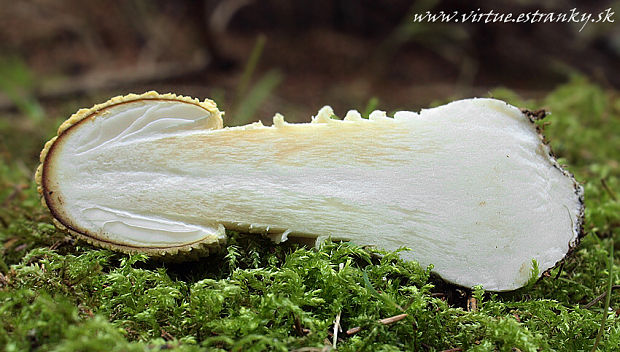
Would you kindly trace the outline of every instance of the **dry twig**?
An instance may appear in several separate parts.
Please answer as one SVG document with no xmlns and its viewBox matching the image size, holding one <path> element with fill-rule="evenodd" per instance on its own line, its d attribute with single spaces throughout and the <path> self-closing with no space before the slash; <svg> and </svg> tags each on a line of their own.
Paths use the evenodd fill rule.
<svg viewBox="0 0 620 352">
<path fill-rule="evenodd" d="M 340 325 L 341 311 L 337 314 L 337 315 L 335 320 L 333 332 L 333 340 L 332 344 L 334 348 L 335 349 L 337 345 L 338 331 L 340 331 L 342 330 Z"/>
<path fill-rule="evenodd" d="M 378 321 L 379 323 L 384 325 L 388 325 L 401 320 L 402 320 L 409 315 L 407 314 L 402 314 L 398 315 L 387 318 L 382 319 Z M 361 327 L 357 326 L 346 331 L 347 335 L 352 335 L 360 331 Z"/>
<path fill-rule="evenodd" d="M 592 307 L 594 305 L 601 300 L 606 297 L 607 292 L 603 292 L 602 294 L 598 296 L 590 302 L 582 307 L 585 309 L 588 309 Z M 620 289 L 620 285 L 613 285 L 611 290 Z"/>
</svg>

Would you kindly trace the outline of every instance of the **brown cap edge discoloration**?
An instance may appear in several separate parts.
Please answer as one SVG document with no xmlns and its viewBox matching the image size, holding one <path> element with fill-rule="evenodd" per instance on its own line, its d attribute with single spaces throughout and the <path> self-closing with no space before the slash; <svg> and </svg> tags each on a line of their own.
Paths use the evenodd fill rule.
<svg viewBox="0 0 620 352">
<path fill-rule="evenodd" d="M 545 109 L 531 110 L 522 107 L 521 111 L 535 127 L 542 144 L 553 166 L 561 172 L 573 182 L 574 187 L 574 191 L 578 198 L 580 205 L 579 212 L 576 223 L 573 224 L 573 230 L 576 235 L 574 242 L 568 244 L 568 250 L 564 257 L 542 273 L 538 280 L 549 274 L 554 269 L 560 265 L 569 257 L 573 255 L 580 242 L 585 235 L 584 227 L 585 211 L 584 188 L 576 179 L 573 174 L 558 163 L 557 158 L 548 140 L 544 137 L 543 130 L 536 122 L 544 119 L 549 114 Z"/>
</svg>

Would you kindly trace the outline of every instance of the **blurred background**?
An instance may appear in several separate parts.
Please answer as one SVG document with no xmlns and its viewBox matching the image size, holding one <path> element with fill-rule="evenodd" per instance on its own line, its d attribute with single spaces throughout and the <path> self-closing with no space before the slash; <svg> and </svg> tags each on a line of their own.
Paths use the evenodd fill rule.
<svg viewBox="0 0 620 352">
<path fill-rule="evenodd" d="M 596 297 L 614 282 L 612 273 L 619 273 L 620 254 L 610 260 L 607 249 L 613 242 L 620 253 L 620 0 L 592 1 L 560 0 L 466 0 L 173 0 L 0 0 L 0 341 L 10 341 L 7 350 L 76 350 L 81 343 L 97 344 L 118 337 L 142 341 L 149 351 L 173 345 L 153 345 L 148 340 L 159 336 L 188 344 L 213 338 L 211 347 L 228 346 L 227 334 L 209 326 L 225 326 L 233 339 L 250 330 L 250 338 L 237 340 L 260 345 L 263 331 L 237 328 L 236 321 L 256 322 L 259 316 L 215 311 L 195 321 L 183 298 L 191 292 L 187 284 L 214 275 L 232 275 L 238 268 L 263 267 L 270 271 L 275 254 L 261 257 L 255 236 L 229 238 L 230 247 L 215 258 L 226 266 L 207 260 L 196 266 L 133 265 L 136 260 L 109 256 L 71 238 L 51 225 L 51 215 L 41 204 L 33 177 L 44 142 L 55 136 L 58 126 L 79 108 L 90 107 L 118 95 L 156 90 L 215 100 L 225 113 L 224 125 L 233 126 L 260 120 L 269 126 L 276 111 L 292 122 L 306 122 L 323 106 L 329 104 L 341 118 L 352 107 L 367 115 L 370 110 L 417 110 L 465 97 L 500 97 L 520 107 L 549 109 L 553 114 L 538 123 L 559 159 L 584 184 L 586 208 L 584 230 L 588 235 L 551 278 L 538 281 L 537 287 L 498 297 L 474 296 L 439 285 L 431 291 L 461 305 L 478 302 L 481 310 L 458 321 L 444 308 L 420 320 L 435 319 L 427 330 L 415 328 L 415 344 L 436 339 L 432 348 L 452 348 L 448 341 L 483 341 L 479 348 L 508 348 L 518 341 L 531 347 L 548 336 L 549 342 L 562 347 L 565 339 L 583 351 L 598 328 L 599 317 L 612 318 Z M 414 23 L 413 14 L 489 12 L 518 15 L 527 12 L 570 13 L 572 8 L 595 17 L 610 8 L 614 22 L 586 23 Z M 240 311 L 272 312 L 271 305 L 290 298 L 274 296 L 258 309 L 242 303 Z M 284 313 L 293 317 L 303 308 L 305 320 L 317 312 L 287 303 Z M 415 302 L 428 302 L 439 309 L 425 285 Z M 361 343 L 390 338 L 374 328 Z M 614 320 L 602 338 L 610 346 L 614 345 Z M 218 300 L 231 296 L 213 291 L 198 299 Z M 228 314 L 221 325 L 208 325 L 207 319 Z M 234 280 L 216 287 L 237 292 Z M 618 309 L 618 296 L 609 295 L 610 308 Z M 123 292 L 146 292 L 138 301 Z M 365 324 L 380 317 L 359 313 Z M 432 329 L 452 318 L 444 332 Z M 311 303 L 332 310 L 339 305 Z M 284 330 L 269 322 L 274 334 Z M 166 295 L 166 300 L 151 300 L 157 295 Z M 372 287 L 364 269 L 366 287 Z M 198 331 L 195 336 L 183 336 L 190 331 Z"/>
<path fill-rule="evenodd" d="M 300 1 L 278 0 L 119 0 L 97 1 L 69 0 L 0 0 L 0 132 L 1 153 L 19 154 L 34 163 L 40 146 L 38 141 L 30 150 L 20 150 L 19 131 L 31 133 L 41 131 L 41 140 L 51 137 L 57 125 L 80 107 L 89 107 L 116 95 L 154 90 L 212 99 L 226 112 L 225 124 L 231 126 L 259 120 L 269 124 L 274 113 L 280 112 L 290 121 L 307 121 L 321 106 L 330 104 L 341 117 L 351 107 L 364 112 L 374 108 L 390 111 L 401 109 L 415 110 L 452 99 L 476 96 L 491 96 L 505 88 L 525 99 L 536 99 L 577 76 L 584 77 L 606 89 L 617 89 L 620 85 L 620 27 L 617 22 L 589 23 L 580 31 L 581 23 L 538 23 L 532 24 L 482 23 L 414 23 L 413 13 L 488 11 L 517 14 L 538 10 L 542 12 L 569 12 L 572 8 L 595 15 L 609 8 L 620 9 L 620 1 L 486 1 L 428 0 L 418 1 L 324 0 Z"/>
</svg>

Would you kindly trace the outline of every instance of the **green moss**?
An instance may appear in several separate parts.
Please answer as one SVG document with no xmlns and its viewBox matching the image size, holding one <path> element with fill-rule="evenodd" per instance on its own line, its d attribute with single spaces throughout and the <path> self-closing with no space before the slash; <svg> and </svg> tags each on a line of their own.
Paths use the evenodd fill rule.
<svg viewBox="0 0 620 352">
<path fill-rule="evenodd" d="M 440 350 L 459 347 L 464 350 L 483 351 L 591 350 L 604 313 L 604 299 L 586 309 L 586 304 L 605 291 L 609 280 L 609 246 L 613 237 L 620 245 L 620 103 L 617 92 L 603 89 L 578 76 L 540 101 L 524 101 L 508 90 L 495 90 L 491 95 L 528 108 L 545 107 L 553 113 L 541 123 L 551 145 L 585 187 L 586 216 L 584 240 L 562 264 L 521 290 L 499 294 L 485 293 L 481 287 L 471 291 L 448 285 L 431 276 L 428 268 L 400 260 L 396 253 L 386 253 L 345 243 L 327 243 L 319 250 L 304 249 L 292 244 L 275 245 L 260 236 L 231 233 L 228 246 L 220 253 L 188 263 L 162 263 L 142 255 L 127 256 L 76 242 L 54 228 L 47 213 L 41 206 L 31 179 L 37 156 L 29 151 L 39 149 L 54 127 L 20 127 L 18 139 L 11 123 L 0 124 L 0 159 L 0 275 L 0 344 L 8 351 L 104 351 L 292 350 L 304 347 L 322 348 L 333 340 L 334 321 L 339 314 L 342 328 L 336 347 L 343 351 Z M 599 349 L 613 351 L 620 343 L 619 290 L 611 295 L 611 308 Z M 619 284 L 620 257 L 616 255 L 611 267 L 613 284 Z M 387 325 L 378 320 L 404 313 L 408 317 Z M 346 330 L 359 326 L 359 331 L 349 335 Z"/>
</svg>

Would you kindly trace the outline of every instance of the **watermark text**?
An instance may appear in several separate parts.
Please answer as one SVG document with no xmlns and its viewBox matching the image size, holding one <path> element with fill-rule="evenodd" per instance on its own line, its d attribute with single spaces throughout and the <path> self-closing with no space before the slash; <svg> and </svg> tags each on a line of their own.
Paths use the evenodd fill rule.
<svg viewBox="0 0 620 352">
<path fill-rule="evenodd" d="M 585 12 L 581 12 L 574 8 L 565 12 L 543 12 L 538 10 L 529 12 L 515 13 L 509 13 L 499 12 L 494 10 L 484 11 L 479 8 L 468 12 L 453 11 L 451 12 L 440 11 L 436 12 L 415 13 L 412 21 L 420 23 L 424 22 L 431 23 L 439 22 L 444 23 L 524 23 L 528 24 L 541 23 L 574 23 L 581 24 L 579 31 L 580 33 L 588 23 L 593 23 L 606 22 L 611 23 L 615 22 L 614 16 L 615 12 L 610 8 L 596 14 Z"/>
</svg>

